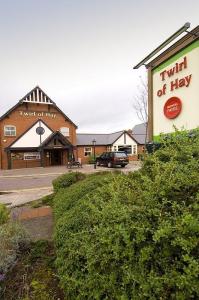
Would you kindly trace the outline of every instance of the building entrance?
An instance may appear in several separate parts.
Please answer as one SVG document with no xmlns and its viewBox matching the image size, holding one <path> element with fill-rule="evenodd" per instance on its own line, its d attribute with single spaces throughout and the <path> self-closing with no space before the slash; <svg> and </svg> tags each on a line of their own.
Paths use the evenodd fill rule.
<svg viewBox="0 0 199 300">
<path fill-rule="evenodd" d="M 53 166 L 62 165 L 62 150 L 58 149 L 53 149 L 55 150 L 51 150 L 49 154 L 50 154 L 50 165 Z"/>
</svg>

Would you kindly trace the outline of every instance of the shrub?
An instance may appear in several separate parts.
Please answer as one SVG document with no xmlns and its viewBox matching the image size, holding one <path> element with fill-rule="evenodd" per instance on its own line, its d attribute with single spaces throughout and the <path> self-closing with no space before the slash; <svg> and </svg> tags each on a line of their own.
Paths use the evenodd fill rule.
<svg viewBox="0 0 199 300">
<path fill-rule="evenodd" d="M 47 253 L 50 244 L 49 241 L 45 240 L 39 240 L 31 244 L 30 255 L 31 259 L 31 263 L 35 262 L 37 259 L 42 258 L 40 259 L 45 260 L 46 256 L 46 251 Z"/>
<path fill-rule="evenodd" d="M 58 299 L 56 292 L 57 292 L 56 287 L 56 275 L 54 272 L 54 250 L 53 245 L 51 242 L 44 240 L 39 240 L 31 244 L 30 251 L 28 259 L 29 263 L 35 265 L 35 267 L 31 273 L 32 278 L 29 284 L 29 299 L 44 300 L 51 300 Z"/>
<path fill-rule="evenodd" d="M 98 157 L 102 154 L 100 154 L 95 155 L 95 158 L 93 154 L 92 155 L 89 156 L 88 163 L 90 164 L 94 164 L 97 157 Z"/>
<path fill-rule="evenodd" d="M 94 156 L 95 155 L 89 155 L 88 162 L 90 164 L 94 164 L 95 161 Z"/>
<path fill-rule="evenodd" d="M 52 184 L 53 183 L 54 190 L 56 193 L 59 189 L 68 187 L 78 181 L 84 179 L 86 175 L 80 172 L 69 172 L 71 173 L 67 173 L 60 176 L 54 180 L 53 180 Z"/>
<path fill-rule="evenodd" d="M 119 282 L 109 281 L 109 279 L 121 271 L 119 267 L 123 262 L 122 257 L 116 250 L 125 251 L 125 244 L 121 245 L 121 250 L 119 249 L 119 240 L 122 229 L 120 231 L 120 222 L 128 216 L 126 223 L 127 228 L 131 223 L 131 219 L 128 215 L 129 209 L 128 204 L 126 207 L 117 201 L 115 203 L 113 195 L 117 193 L 117 189 L 123 187 L 120 193 L 122 198 L 126 189 L 132 182 L 124 175 L 112 176 L 112 177 L 106 185 L 102 185 L 91 194 L 87 194 L 87 197 L 83 197 L 80 202 L 78 200 L 72 208 L 58 220 L 56 228 L 57 263 L 58 270 L 61 280 L 62 287 L 65 292 L 66 298 L 75 299 L 98 299 L 102 298 L 113 299 L 120 299 L 118 291 L 121 287 Z M 104 229 L 106 234 L 101 231 L 101 236 L 99 240 L 96 237 L 99 228 Z M 119 260 L 113 265 L 108 261 L 113 261 L 114 256 Z M 116 243 L 118 246 L 113 244 L 116 237 Z M 107 287 L 109 292 L 107 294 Z"/>
<path fill-rule="evenodd" d="M 26 247 L 29 242 L 29 239 L 26 232 L 20 224 L 12 222 L 8 222 L 8 223 L 1 226 L 0 227 L 0 274 L 5 274 L 8 270 L 15 262 L 20 249 Z"/>
<path fill-rule="evenodd" d="M 87 175 L 85 179 L 76 183 L 75 185 L 72 185 L 66 189 L 62 189 L 58 191 L 54 198 L 54 210 L 55 216 L 58 220 L 63 214 L 67 214 L 70 209 L 77 204 L 75 203 L 79 201 L 83 198 L 83 197 L 90 193 L 92 193 L 96 191 L 99 187 L 104 185 L 109 182 L 113 175 L 109 172 L 98 172 L 98 173 Z"/>
<path fill-rule="evenodd" d="M 44 196 L 41 200 L 42 200 L 42 205 L 47 205 L 52 206 L 53 205 L 54 193 Z"/>
<path fill-rule="evenodd" d="M 31 298 L 28 299 L 46 300 L 53 300 L 56 299 L 52 296 L 51 296 L 47 286 L 46 285 L 46 284 L 41 282 L 37 280 L 32 280 L 31 285 L 31 290 L 30 295 L 31 293 Z M 50 275 L 49 276 L 50 278 Z"/>
<path fill-rule="evenodd" d="M 3 223 L 7 222 L 9 214 L 7 209 L 6 206 L 0 203 L 0 225 L 5 224 Z"/>
<path fill-rule="evenodd" d="M 93 154 L 89 155 L 88 162 L 90 164 L 94 164 L 96 160 L 96 158 L 100 156 L 102 153 L 100 155 L 99 153 L 95 155 L 95 158 Z"/>
<path fill-rule="evenodd" d="M 39 240 L 34 242 L 31 242 L 27 250 L 23 248 L 24 251 L 20 254 L 14 267 L 7 273 L 4 281 L 0 282 L 0 286 L 2 286 L 2 293 L 0 288 L 0 300 L 5 299 L 12 300 L 10 299 L 31 300 L 47 300 L 64 299 L 63 294 L 58 285 L 59 283 L 54 264 L 55 256 L 54 247 L 52 242 L 44 240 Z"/>
<path fill-rule="evenodd" d="M 108 182 L 93 190 L 66 207 L 66 213 L 58 214 L 57 219 L 55 239 L 57 248 L 57 265 L 62 287 L 65 293 L 66 298 L 75 299 L 199 299 L 199 171 L 199 138 L 196 133 L 191 139 L 186 132 L 177 132 L 167 140 L 162 140 L 162 148 L 146 158 L 142 170 L 128 175 L 122 174 L 109 178 Z"/>
</svg>

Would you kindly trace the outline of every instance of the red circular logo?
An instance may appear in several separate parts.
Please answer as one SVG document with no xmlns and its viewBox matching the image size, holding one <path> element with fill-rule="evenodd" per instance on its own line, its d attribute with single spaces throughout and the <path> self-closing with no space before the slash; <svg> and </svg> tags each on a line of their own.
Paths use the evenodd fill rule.
<svg viewBox="0 0 199 300">
<path fill-rule="evenodd" d="M 176 118 L 180 113 L 182 108 L 182 104 L 181 100 L 177 97 L 172 97 L 168 99 L 164 106 L 164 114 L 167 118 L 172 119 Z"/>
</svg>

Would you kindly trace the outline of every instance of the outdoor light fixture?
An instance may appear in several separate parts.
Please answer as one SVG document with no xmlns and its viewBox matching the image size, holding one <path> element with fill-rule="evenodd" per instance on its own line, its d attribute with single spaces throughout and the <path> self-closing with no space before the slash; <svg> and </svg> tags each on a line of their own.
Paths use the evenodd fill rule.
<svg viewBox="0 0 199 300">
<path fill-rule="evenodd" d="M 96 169 L 96 156 L 95 152 L 96 140 L 94 139 L 93 138 L 92 142 L 94 153 L 94 169 Z"/>
<path fill-rule="evenodd" d="M 140 62 L 135 66 L 134 65 L 133 69 L 138 69 L 140 66 L 145 65 L 146 62 L 161 50 L 175 39 L 181 34 L 184 32 L 187 32 L 187 30 L 190 26 L 190 23 L 188 22 L 183 25 L 183 26 L 167 39 L 159 46 L 146 57 Z M 188 33 L 190 33 L 189 31 Z"/>
</svg>

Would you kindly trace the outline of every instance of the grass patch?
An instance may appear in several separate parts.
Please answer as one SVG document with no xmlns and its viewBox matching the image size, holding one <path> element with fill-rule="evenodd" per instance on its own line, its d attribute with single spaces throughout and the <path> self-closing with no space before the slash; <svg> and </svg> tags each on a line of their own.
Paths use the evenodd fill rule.
<svg viewBox="0 0 199 300">
<path fill-rule="evenodd" d="M 33 208 L 38 208 L 44 206 L 46 206 L 47 205 L 52 207 L 53 205 L 53 199 L 55 194 L 54 193 L 50 194 L 36 200 L 30 202 L 24 205 L 21 206 L 27 206 Z"/>
</svg>

